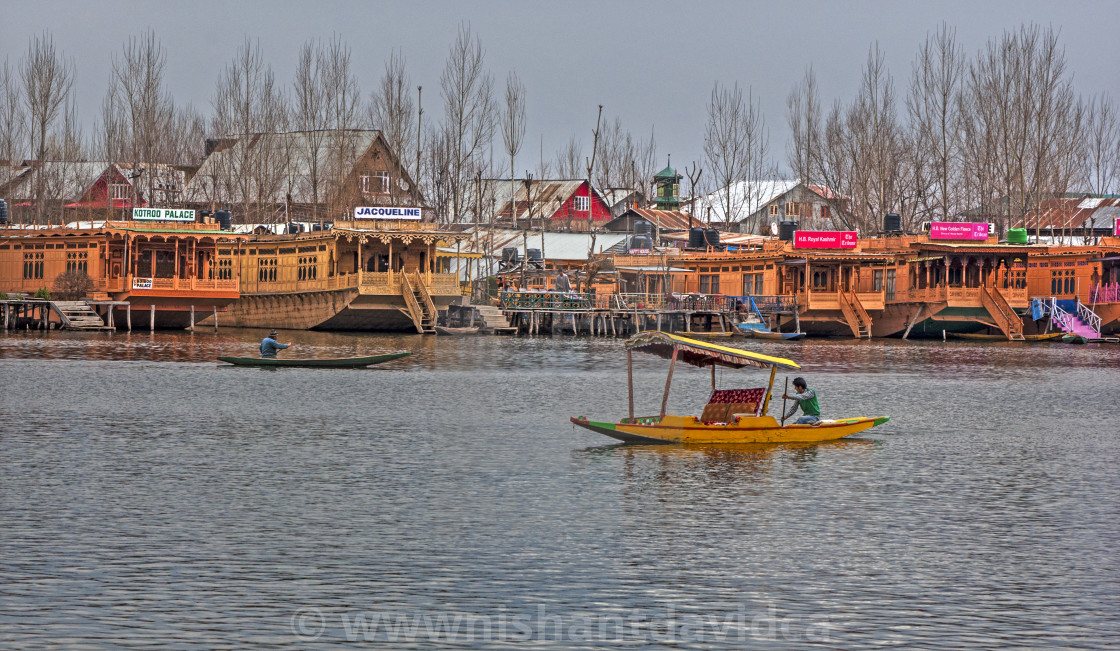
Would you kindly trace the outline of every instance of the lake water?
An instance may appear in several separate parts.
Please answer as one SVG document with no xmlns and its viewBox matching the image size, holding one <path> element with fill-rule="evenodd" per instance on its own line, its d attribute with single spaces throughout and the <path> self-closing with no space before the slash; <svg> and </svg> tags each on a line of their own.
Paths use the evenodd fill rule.
<svg viewBox="0 0 1120 651">
<path fill-rule="evenodd" d="M 795 343 L 735 341 L 740 347 L 795 358 L 820 395 L 825 416 L 890 415 L 892 421 L 849 440 L 819 445 L 623 446 L 569 424 L 569 415 L 614 420 L 626 413 L 625 355 L 620 340 L 580 338 L 460 338 L 295 332 L 281 337 L 298 343 L 286 356 L 328 357 L 411 350 L 413 357 L 364 370 L 226 368 L 213 360 L 218 354 L 253 355 L 262 332 L 231 330 L 208 334 L 0 334 L 0 646 L 235 648 L 266 645 L 311 646 L 382 640 L 390 648 L 706 647 L 714 648 L 888 645 L 955 649 L 1018 646 L 1101 648 L 1120 645 L 1120 426 L 1120 345 L 816 340 Z M 675 374 L 669 411 L 697 414 L 709 391 L 709 372 L 682 366 Z M 657 413 L 667 361 L 635 355 L 637 412 Z M 723 388 L 764 384 L 762 371 L 721 373 Z"/>
</svg>

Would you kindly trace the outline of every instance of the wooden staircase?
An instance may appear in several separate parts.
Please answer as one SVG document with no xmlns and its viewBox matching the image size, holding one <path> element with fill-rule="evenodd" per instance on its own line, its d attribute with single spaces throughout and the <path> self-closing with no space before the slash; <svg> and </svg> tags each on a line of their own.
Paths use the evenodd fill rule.
<svg viewBox="0 0 1120 651">
<path fill-rule="evenodd" d="M 855 293 L 840 290 L 838 294 L 839 303 L 846 322 L 850 327 L 855 338 L 872 338 L 872 320 L 870 316 L 862 305 Z"/>
<path fill-rule="evenodd" d="M 482 320 L 482 330 L 491 331 L 497 334 L 511 334 L 516 333 L 517 328 L 511 325 L 508 319 L 499 308 L 491 305 L 472 305 Z"/>
<path fill-rule="evenodd" d="M 1005 335 L 1009 341 L 1021 341 L 1025 340 L 1022 321 L 997 288 L 982 287 L 980 294 L 982 305 Z"/>
<path fill-rule="evenodd" d="M 408 312 L 418 332 L 422 334 L 434 334 L 437 315 L 435 306 L 419 274 L 412 274 L 404 273 L 402 277 L 402 295 L 408 308 Z"/>
<path fill-rule="evenodd" d="M 96 331 L 115 329 L 106 325 L 101 317 L 84 301 L 51 301 L 50 306 L 59 317 L 63 328 L 71 330 Z"/>
</svg>

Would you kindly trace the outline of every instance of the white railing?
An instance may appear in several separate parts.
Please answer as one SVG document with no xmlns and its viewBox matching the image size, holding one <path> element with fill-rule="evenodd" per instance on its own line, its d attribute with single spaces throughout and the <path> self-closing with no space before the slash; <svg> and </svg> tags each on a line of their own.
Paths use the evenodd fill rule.
<svg viewBox="0 0 1120 651">
<path fill-rule="evenodd" d="M 1078 300 L 1077 307 L 1078 316 L 1099 338 L 1101 329 L 1102 321 L 1098 315 Z"/>
</svg>

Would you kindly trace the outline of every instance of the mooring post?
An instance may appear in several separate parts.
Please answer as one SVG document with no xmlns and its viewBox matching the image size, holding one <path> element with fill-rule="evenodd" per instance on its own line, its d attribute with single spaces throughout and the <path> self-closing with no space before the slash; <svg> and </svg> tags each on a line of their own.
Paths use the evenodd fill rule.
<svg viewBox="0 0 1120 651">
<path fill-rule="evenodd" d="M 109 306 L 108 312 L 109 320 L 108 318 L 109 323 L 108 324 L 110 328 L 115 328 L 114 316 L 114 307 L 111 303 Z"/>
<path fill-rule="evenodd" d="M 155 314 L 155 306 L 154 304 L 150 306 L 150 331 L 154 332 Z"/>
<path fill-rule="evenodd" d="M 216 305 L 213 308 L 214 332 L 218 332 L 218 311 Z"/>
<path fill-rule="evenodd" d="M 195 308 L 192 304 L 190 307 L 190 321 L 189 330 L 193 333 L 195 329 Z"/>
<path fill-rule="evenodd" d="M 131 304 L 127 302 L 126 307 L 126 319 L 127 331 L 131 333 Z"/>
</svg>

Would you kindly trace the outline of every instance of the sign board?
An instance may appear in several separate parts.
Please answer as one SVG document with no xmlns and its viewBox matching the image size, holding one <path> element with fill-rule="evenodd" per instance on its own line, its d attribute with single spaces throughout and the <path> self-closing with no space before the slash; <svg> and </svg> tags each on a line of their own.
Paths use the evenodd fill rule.
<svg viewBox="0 0 1120 651">
<path fill-rule="evenodd" d="M 387 219 L 410 220 L 420 220 L 422 212 L 421 208 L 411 207 L 356 207 L 354 210 L 354 219 Z"/>
<path fill-rule="evenodd" d="M 857 231 L 805 231 L 797 230 L 794 236 L 794 248 L 835 248 L 848 249 L 857 247 L 858 235 Z"/>
<path fill-rule="evenodd" d="M 930 226 L 930 239 L 957 240 L 987 240 L 989 233 L 989 225 L 985 222 L 978 223 L 960 222 L 932 222 Z"/>
<path fill-rule="evenodd" d="M 160 221 L 193 222 L 196 218 L 196 214 L 195 210 L 177 209 L 151 208 L 133 208 L 132 213 L 132 219 L 136 221 Z"/>
<path fill-rule="evenodd" d="M 133 289 L 146 290 L 151 290 L 153 287 L 153 278 L 134 278 L 132 286 Z"/>
<path fill-rule="evenodd" d="M 628 255 L 647 255 L 651 253 L 651 249 L 647 248 L 632 248 L 628 250 Z"/>
</svg>

